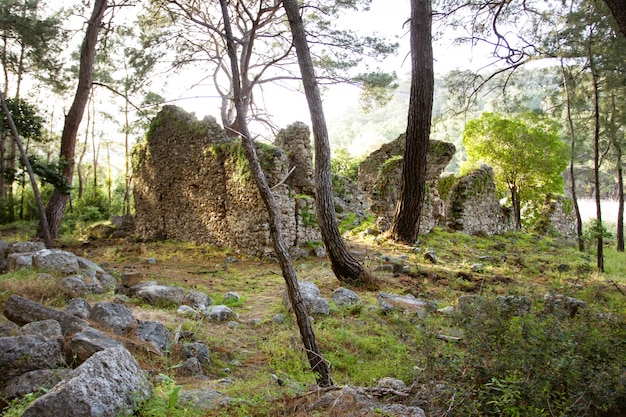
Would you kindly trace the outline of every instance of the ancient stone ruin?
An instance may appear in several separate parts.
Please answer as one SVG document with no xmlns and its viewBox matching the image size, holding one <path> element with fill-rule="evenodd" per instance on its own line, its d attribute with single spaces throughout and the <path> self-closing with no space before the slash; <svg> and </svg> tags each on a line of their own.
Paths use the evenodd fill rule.
<svg viewBox="0 0 626 417">
<path fill-rule="evenodd" d="M 146 141 L 133 150 L 134 194 L 136 211 L 135 233 L 144 238 L 169 238 L 205 244 L 224 245 L 253 256 L 271 256 L 273 252 L 267 212 L 251 175 L 240 140 L 229 138 L 212 117 L 199 121 L 194 115 L 174 106 L 165 106 L 150 127 Z M 496 196 L 493 171 L 486 166 L 456 179 L 449 190 L 440 195 L 440 177 L 456 151 L 453 144 L 432 140 L 429 147 L 427 171 L 427 189 L 419 230 L 419 234 L 426 234 L 436 226 L 445 227 L 471 234 L 479 233 L 489 235 L 500 234 L 514 229 L 513 219 L 508 209 L 501 206 Z M 297 122 L 278 133 L 274 144 L 256 143 L 257 153 L 280 210 L 284 242 L 296 253 L 307 241 L 320 241 L 315 214 L 314 183 L 309 129 L 304 123 Z M 387 230 L 393 218 L 400 190 L 405 139 L 401 134 L 397 139 L 384 145 L 365 159 L 359 166 L 359 180 L 357 185 L 345 178 L 334 176 L 336 213 L 339 218 L 352 212 L 363 218 L 366 209 L 375 216 L 379 232 Z M 574 223 L 558 209 L 550 211 L 542 230 L 559 233 L 569 237 Z"/>
<path fill-rule="evenodd" d="M 359 166 L 359 186 L 366 195 L 369 205 L 369 209 L 377 218 L 377 225 L 380 231 L 384 231 L 388 229 L 393 218 L 396 204 L 400 196 L 400 189 L 402 170 L 402 158 L 405 146 L 405 135 L 403 134 L 393 141 L 382 146 L 367 157 Z M 428 192 L 422 209 L 419 233 L 423 234 L 431 231 L 433 227 L 441 223 L 444 215 L 444 203 L 439 195 L 438 184 L 440 176 L 452 158 L 456 150 L 454 145 L 446 142 L 431 140 L 429 146 L 427 169 L 427 186 Z"/>
<path fill-rule="evenodd" d="M 135 233 L 144 238 L 159 237 L 176 239 L 204 244 L 215 244 L 229 246 L 251 255 L 266 256 L 273 253 L 267 211 L 249 171 L 248 164 L 240 141 L 228 138 L 215 119 L 208 117 L 200 121 L 194 115 L 174 106 L 165 106 L 151 125 L 146 142 L 139 145 L 133 150 L 134 192 L 136 212 Z M 302 193 L 313 192 L 309 173 L 302 173 L 311 166 L 300 166 L 302 158 L 311 161 L 308 135 L 302 134 L 302 126 L 295 125 L 296 134 L 283 141 L 303 153 L 304 157 L 294 158 L 280 148 L 273 145 L 257 143 L 256 149 L 269 184 L 272 188 L 281 214 L 283 237 L 289 247 L 296 247 L 310 240 L 320 240 L 319 233 L 310 218 L 315 211 L 313 199 Z M 293 166 L 295 176 L 285 179 Z M 299 142 L 307 142 L 299 147 Z"/>
</svg>

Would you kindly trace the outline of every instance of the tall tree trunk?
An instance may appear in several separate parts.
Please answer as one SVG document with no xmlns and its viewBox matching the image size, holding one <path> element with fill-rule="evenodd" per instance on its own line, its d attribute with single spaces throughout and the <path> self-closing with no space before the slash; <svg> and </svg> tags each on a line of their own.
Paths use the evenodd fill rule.
<svg viewBox="0 0 626 417">
<path fill-rule="evenodd" d="M 287 249 L 283 241 L 281 230 L 280 214 L 274 198 L 258 159 L 254 145 L 249 133 L 246 119 L 244 118 L 246 105 L 241 90 L 241 82 L 234 40 L 230 23 L 226 0 L 220 0 L 224 23 L 227 42 L 228 53 L 231 64 L 233 79 L 234 96 L 236 112 L 236 120 L 234 129 L 241 139 L 252 173 L 269 215 L 269 224 L 275 252 L 279 260 L 291 302 L 312 371 L 318 374 L 318 386 L 331 386 L 332 382 L 328 365 L 322 357 L 299 290 L 295 269 Z"/>
<path fill-rule="evenodd" d="M 84 40 L 81 47 L 78 85 L 73 102 L 66 116 L 61 138 L 60 161 L 63 165 L 62 173 L 68 185 L 71 185 L 74 168 L 74 159 L 77 134 L 90 93 L 92 82 L 92 69 L 95 58 L 97 41 L 105 11 L 108 7 L 107 0 L 95 0 L 93 11 L 88 24 Z M 57 237 L 62 217 L 70 195 L 60 190 L 55 188 L 46 208 L 46 215 L 49 225 L 49 232 L 53 239 Z M 43 225 L 40 224 L 39 232 L 41 235 Z"/>
<path fill-rule="evenodd" d="M 514 185 L 510 187 L 511 198 L 511 202 L 513 210 L 514 218 L 515 222 L 515 226 L 517 230 L 521 230 L 522 226 L 521 221 L 521 204 L 518 186 Z"/>
<path fill-rule="evenodd" d="M 40 218 L 40 222 L 44 225 L 43 230 L 43 236 L 44 242 L 47 248 L 52 248 L 52 241 L 51 236 L 48 232 L 47 221 L 43 205 L 35 176 L 20 138 L 16 127 L 5 100 L 4 96 L 0 91 L 0 102 L 2 109 L 6 115 L 13 135 L 14 140 L 19 149 L 23 164 L 27 171 L 28 172 L 37 205 Z"/>
<path fill-rule="evenodd" d="M 618 185 L 618 203 L 617 226 L 616 234 L 617 240 L 617 251 L 621 252 L 625 252 L 624 233 L 624 190 L 623 173 L 622 152 L 620 144 L 615 144 L 617 156 L 616 157 Z"/>
<path fill-rule="evenodd" d="M 603 229 L 601 206 L 600 173 L 600 119 L 599 96 L 599 87 L 598 76 L 593 58 L 593 54 L 591 50 L 591 39 L 589 45 L 589 62 L 592 78 L 593 89 L 594 111 L 593 115 L 594 119 L 594 180 L 597 228 L 596 233 L 597 267 L 600 272 L 604 272 L 603 237 Z"/>
<path fill-rule="evenodd" d="M 576 182 L 574 168 L 574 164 L 576 156 L 575 147 L 575 132 L 571 110 L 571 100 L 565 67 L 562 59 L 561 61 L 561 66 L 563 81 L 563 86 L 566 102 L 566 109 L 568 125 L 571 140 L 570 153 L 570 160 L 569 169 L 571 185 L 571 189 L 570 189 L 577 225 L 576 224 L 578 248 L 580 252 L 584 252 L 583 224 L 577 197 L 576 186 Z"/>
<path fill-rule="evenodd" d="M 406 135 L 406 143 L 402 168 L 402 178 L 400 194 L 400 199 L 397 204 L 393 221 L 390 228 L 389 235 L 393 240 L 410 244 L 414 243 L 418 237 L 420 219 L 426 190 L 426 168 L 431 124 L 434 89 L 434 80 L 432 38 L 432 7 L 431 0 L 411 0 L 411 12 L 410 35 L 412 71 L 409 107 Z"/>
<path fill-rule="evenodd" d="M 609 8 L 613 16 L 617 22 L 620 29 L 623 35 L 626 36 L 626 1 L 622 0 L 605 0 L 605 2 Z"/>
<path fill-rule="evenodd" d="M 284 0 L 283 5 L 288 18 L 299 65 L 310 114 L 314 139 L 315 160 L 316 211 L 318 223 L 322 237 L 330 262 L 332 270 L 339 281 L 349 284 L 363 284 L 370 285 L 374 284 L 375 278 L 349 253 L 338 228 L 337 220 L 335 215 L 330 162 L 331 156 L 327 128 L 324 115 L 322 102 L 301 16 L 297 0 Z"/>
</svg>

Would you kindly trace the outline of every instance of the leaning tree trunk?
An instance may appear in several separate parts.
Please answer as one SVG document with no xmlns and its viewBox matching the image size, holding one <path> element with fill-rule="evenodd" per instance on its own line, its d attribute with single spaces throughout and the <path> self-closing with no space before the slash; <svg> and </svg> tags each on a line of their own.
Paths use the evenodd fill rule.
<svg viewBox="0 0 626 417">
<path fill-rule="evenodd" d="M 0 100 L 2 109 L 7 117 L 12 133 L 14 141 L 20 152 L 23 164 L 29 175 L 34 195 L 37 205 L 41 223 L 44 225 L 43 234 L 44 242 L 47 248 L 52 248 L 52 240 L 50 235 L 48 232 L 47 222 L 41 197 L 35 176 L 25 150 L 23 146 L 13 119 L 5 100 L 4 96 L 0 91 Z"/>
<path fill-rule="evenodd" d="M 288 18 L 299 65 L 303 84 L 311 118 L 315 152 L 316 213 L 321 234 L 330 262 L 332 270 L 339 281 L 349 284 L 374 284 L 374 277 L 349 253 L 341 235 L 339 231 L 335 213 L 330 162 L 331 156 L 327 128 L 324 115 L 322 102 L 301 16 L 297 0 L 284 0 L 283 5 Z"/>
<path fill-rule="evenodd" d="M 71 186 L 74 168 L 74 158 L 78 129 L 81 122 L 91 89 L 92 81 L 92 70 L 95 57 L 97 40 L 104 14 L 108 6 L 107 0 L 96 0 L 87 28 L 81 48 L 78 85 L 73 102 L 66 116 L 61 138 L 60 161 L 63 167 L 62 172 L 67 185 Z M 46 215 L 49 225 L 49 231 L 52 238 L 56 238 L 70 194 L 56 186 L 46 208 Z M 39 234 L 43 233 L 43 225 L 40 223 Z"/>
<path fill-rule="evenodd" d="M 241 137 L 243 146 L 254 178 L 269 215 L 270 232 L 275 252 L 278 258 L 287 287 L 289 297 L 294 311 L 301 336 L 312 371 L 318 375 L 318 386 L 332 386 L 332 382 L 328 365 L 324 360 L 320 352 L 298 285 L 295 269 L 282 237 L 280 214 L 274 198 L 258 159 L 254 145 L 249 133 L 246 118 L 246 105 L 241 89 L 241 82 L 234 39 L 231 28 L 226 0 L 220 0 L 225 29 L 228 53 L 231 64 L 236 115 L 233 131 Z"/>
<path fill-rule="evenodd" d="M 431 124 L 434 88 L 433 52 L 432 45 L 432 7 L 431 0 L 411 0 L 411 15 L 410 34 L 412 71 L 409 107 L 406 135 L 406 143 L 402 168 L 402 178 L 400 194 L 400 199 L 397 204 L 394 218 L 390 227 L 389 235 L 393 240 L 410 244 L 414 243 L 418 237 L 420 219 L 426 190 L 426 168 Z"/>
</svg>

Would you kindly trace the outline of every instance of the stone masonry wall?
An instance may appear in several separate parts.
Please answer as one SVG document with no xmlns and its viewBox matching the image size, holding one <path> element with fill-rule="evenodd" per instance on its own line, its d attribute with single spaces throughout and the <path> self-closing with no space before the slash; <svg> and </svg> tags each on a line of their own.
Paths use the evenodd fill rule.
<svg viewBox="0 0 626 417">
<path fill-rule="evenodd" d="M 136 211 L 135 232 L 144 238 L 155 237 L 169 238 L 200 243 L 230 246 L 244 253 L 257 256 L 270 256 L 273 252 L 267 212 L 250 173 L 243 149 L 239 141 L 226 138 L 222 129 L 212 117 L 199 121 L 194 115 L 174 106 L 165 106 L 151 125 L 146 142 L 139 145 L 133 150 L 134 194 Z M 283 235 L 286 244 L 293 247 L 310 240 L 319 240 L 318 232 L 302 222 L 302 210 L 314 211 L 314 207 L 304 208 L 301 202 L 296 206 L 295 191 L 285 183 L 273 190 L 281 215 Z M 257 150 L 269 184 L 278 184 L 287 174 L 289 165 L 288 156 L 281 148 L 257 143 Z"/>
</svg>

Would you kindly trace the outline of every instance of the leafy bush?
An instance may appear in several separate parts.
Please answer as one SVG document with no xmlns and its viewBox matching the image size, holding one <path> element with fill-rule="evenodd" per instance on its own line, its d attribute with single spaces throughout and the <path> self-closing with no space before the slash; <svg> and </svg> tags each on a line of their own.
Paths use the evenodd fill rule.
<svg viewBox="0 0 626 417">
<path fill-rule="evenodd" d="M 363 161 L 364 157 L 356 157 L 352 155 L 344 148 L 339 148 L 334 151 L 334 155 L 331 159 L 331 171 L 336 174 L 346 177 L 353 181 L 358 181 L 358 172 L 359 164 Z"/>
</svg>

